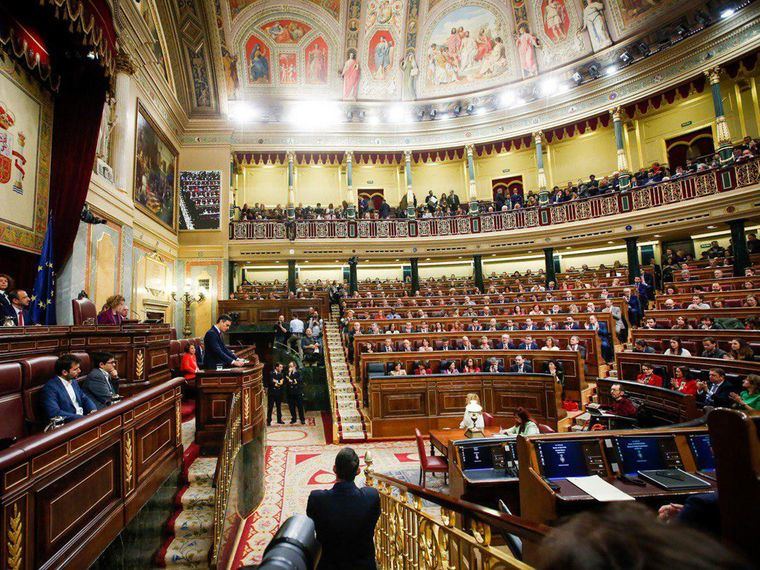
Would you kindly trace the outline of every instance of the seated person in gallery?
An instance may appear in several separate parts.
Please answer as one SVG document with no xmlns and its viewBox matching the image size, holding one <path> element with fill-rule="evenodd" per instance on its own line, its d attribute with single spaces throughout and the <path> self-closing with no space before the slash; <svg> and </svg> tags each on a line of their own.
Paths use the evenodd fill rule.
<svg viewBox="0 0 760 570">
<path fill-rule="evenodd" d="M 653 366 L 650 364 L 641 364 L 641 373 L 636 376 L 636 382 L 650 386 L 663 387 L 663 378 L 659 375 L 655 374 Z"/>
<path fill-rule="evenodd" d="M 186 380 L 190 380 L 195 379 L 196 375 L 200 370 L 198 366 L 196 354 L 196 345 L 193 343 L 189 343 L 185 348 L 181 359 L 180 370 L 181 373 Z"/>
<path fill-rule="evenodd" d="M 211 371 L 219 366 L 223 368 L 234 367 L 242 367 L 245 363 L 244 359 L 240 359 L 226 346 L 222 337 L 222 333 L 227 332 L 231 325 L 232 319 L 228 314 L 223 314 L 218 317 L 216 324 L 211 327 L 206 333 L 204 337 L 205 356 L 204 359 L 204 368 Z"/>
<path fill-rule="evenodd" d="M 478 394 L 474 393 L 468 393 L 466 396 L 466 408 L 462 420 L 459 425 L 459 429 L 476 429 L 481 430 L 485 427 L 480 400 Z M 475 407 L 471 405 L 474 404 L 480 409 L 477 415 L 477 420 L 473 424 L 471 412 Z"/>
<path fill-rule="evenodd" d="M 537 423 L 532 419 L 528 411 L 522 407 L 518 407 L 515 413 L 516 424 L 513 427 L 502 430 L 502 434 L 513 435 L 522 435 L 527 436 L 532 435 L 536 435 L 540 433 Z"/>
<path fill-rule="evenodd" d="M 125 305 L 125 298 L 119 294 L 108 297 L 100 312 L 97 316 L 97 324 L 102 325 L 120 325 L 123 319 L 122 314 Z"/>
<path fill-rule="evenodd" d="M 456 362 L 454 361 L 450 361 L 448 365 L 446 366 L 444 370 L 444 374 L 458 374 L 460 373 L 456 366 Z"/>
<path fill-rule="evenodd" d="M 636 407 L 631 400 L 627 398 L 620 384 L 613 384 L 610 389 L 610 394 L 613 398 L 613 402 L 611 406 L 608 406 L 608 410 L 613 414 L 620 416 L 632 418 L 636 417 L 637 411 Z"/>
<path fill-rule="evenodd" d="M 103 409 L 108 406 L 116 399 L 118 399 L 118 373 L 116 369 L 116 359 L 112 353 L 105 352 L 101 353 L 94 353 L 92 356 L 93 368 L 81 383 L 81 389 L 86 394 L 99 410 Z"/>
<path fill-rule="evenodd" d="M 97 411 L 97 407 L 87 395 L 80 388 L 76 379 L 81 371 L 79 358 L 71 354 L 64 354 L 58 358 L 54 366 L 55 376 L 44 385 L 40 395 L 40 404 L 48 421 L 55 417 L 62 417 L 65 423 L 81 418 L 85 415 Z"/>
<path fill-rule="evenodd" d="M 486 367 L 485 372 L 490 373 L 504 373 L 504 368 L 499 359 L 495 358 L 490 358 Z"/>
<path fill-rule="evenodd" d="M 396 362 L 393 366 L 392 370 L 390 371 L 390 375 L 393 376 L 400 376 L 407 375 L 407 373 L 402 362 Z"/>
<path fill-rule="evenodd" d="M 533 369 L 531 363 L 525 361 L 522 355 L 517 355 L 514 360 L 515 364 L 510 367 L 510 372 L 514 373 L 525 374 L 533 373 Z"/>
</svg>

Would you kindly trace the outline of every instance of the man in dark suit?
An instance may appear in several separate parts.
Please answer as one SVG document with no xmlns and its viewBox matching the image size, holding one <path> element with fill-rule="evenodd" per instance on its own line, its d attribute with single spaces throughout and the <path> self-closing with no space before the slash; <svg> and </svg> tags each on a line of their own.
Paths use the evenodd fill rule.
<svg viewBox="0 0 760 570">
<path fill-rule="evenodd" d="M 272 371 L 269 383 L 265 385 L 267 392 L 267 403 L 268 407 L 267 414 L 267 426 L 271 425 L 273 408 L 276 408 L 277 424 L 284 424 L 282 417 L 282 397 L 284 390 L 285 380 L 284 367 L 283 363 L 278 362 Z"/>
<path fill-rule="evenodd" d="M 526 336 L 522 343 L 519 344 L 518 349 L 521 350 L 539 350 L 538 344 L 533 340 L 531 336 Z"/>
<path fill-rule="evenodd" d="M 726 380 L 725 371 L 721 368 L 714 368 L 709 370 L 709 382 L 698 381 L 696 398 L 698 405 L 703 406 L 732 408 L 733 402 L 730 396 L 731 392 L 738 392 L 738 388 Z"/>
<path fill-rule="evenodd" d="M 15 326 L 24 326 L 33 324 L 29 315 L 29 308 L 31 299 L 25 290 L 17 289 L 7 294 L 10 305 L 5 307 L 5 316 L 10 317 L 13 321 Z"/>
<path fill-rule="evenodd" d="M 13 288 L 13 279 L 8 275 L 0 272 L 0 316 L 4 316 L 10 308 L 10 301 L 8 298 L 8 294 Z"/>
<path fill-rule="evenodd" d="M 507 350 L 514 349 L 514 344 L 511 340 L 510 335 L 506 334 L 502 334 L 500 340 L 496 344 L 495 348 L 502 350 Z"/>
<path fill-rule="evenodd" d="M 118 376 L 116 372 L 116 361 L 113 354 L 105 352 L 92 354 L 93 368 L 81 383 L 81 389 L 86 394 L 99 410 L 108 406 L 118 394 Z"/>
<path fill-rule="evenodd" d="M 209 329 L 204 337 L 205 355 L 203 365 L 204 369 L 211 370 L 216 369 L 218 364 L 226 368 L 232 366 L 239 367 L 244 365 L 244 361 L 237 358 L 235 354 L 225 346 L 221 333 L 228 331 L 232 320 L 228 314 L 223 314 L 218 317 L 216 324 Z"/>
<path fill-rule="evenodd" d="M 76 380 L 81 371 L 79 358 L 71 354 L 65 354 L 58 358 L 54 366 L 55 376 L 46 383 L 40 394 L 40 403 L 47 420 L 57 417 L 62 417 L 66 423 L 82 417 L 97 410 L 96 406 L 79 387 Z"/>
<path fill-rule="evenodd" d="M 314 521 L 318 540 L 322 546 L 322 554 L 317 570 L 376 570 L 374 535 L 375 527 L 380 515 L 380 500 L 378 491 L 374 488 L 368 487 L 358 488 L 353 481 L 359 473 L 359 458 L 353 449 L 346 447 L 337 454 L 333 470 L 336 476 L 336 482 L 332 489 L 312 491 L 308 499 L 306 514 Z"/>
<path fill-rule="evenodd" d="M 532 365 L 524 360 L 524 358 L 520 355 L 515 356 L 515 363 L 510 368 L 510 372 L 514 373 L 527 374 L 533 372 Z"/>
<path fill-rule="evenodd" d="M 567 350 L 568 350 L 580 353 L 582 359 L 586 359 L 587 350 L 584 345 L 580 344 L 579 337 L 577 336 L 571 336 L 568 346 Z"/>
</svg>

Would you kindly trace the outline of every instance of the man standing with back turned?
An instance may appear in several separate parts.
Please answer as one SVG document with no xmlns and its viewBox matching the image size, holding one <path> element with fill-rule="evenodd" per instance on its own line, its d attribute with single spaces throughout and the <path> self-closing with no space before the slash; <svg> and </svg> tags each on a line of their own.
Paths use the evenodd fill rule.
<svg viewBox="0 0 760 570">
<path fill-rule="evenodd" d="M 352 448 L 346 447 L 337 454 L 333 469 L 337 480 L 332 489 L 311 491 L 307 505 L 307 514 L 315 523 L 317 538 L 322 546 L 322 554 L 317 570 L 376 570 L 374 535 L 375 527 L 380 515 L 380 501 L 378 491 L 371 487 L 358 488 L 353 481 L 359 473 L 359 458 Z"/>
</svg>

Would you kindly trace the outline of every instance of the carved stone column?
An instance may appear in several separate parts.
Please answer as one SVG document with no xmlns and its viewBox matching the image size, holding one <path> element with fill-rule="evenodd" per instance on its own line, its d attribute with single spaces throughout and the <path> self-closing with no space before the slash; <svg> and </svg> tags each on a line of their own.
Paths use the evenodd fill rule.
<svg viewBox="0 0 760 570">
<path fill-rule="evenodd" d="M 117 189 L 130 193 L 132 189 L 132 161 L 134 157 L 135 136 L 134 127 L 134 118 L 136 114 L 136 98 L 132 96 L 132 76 L 135 72 L 135 67 L 128 53 L 120 49 L 116 57 L 115 101 L 113 123 L 111 135 L 111 165 L 114 176 L 114 183 Z"/>
<path fill-rule="evenodd" d="M 716 128 L 718 148 L 721 164 L 725 165 L 733 163 L 733 149 L 731 136 L 725 115 L 720 85 L 720 81 L 721 69 L 717 66 L 704 72 L 710 83 L 716 121 Z"/>
<path fill-rule="evenodd" d="M 619 176 L 619 189 L 622 191 L 630 190 L 631 184 L 631 174 L 627 162 L 627 158 L 625 152 L 621 111 L 621 107 L 617 107 L 609 111 L 612 117 L 616 144 L 617 156 L 617 161 Z"/>
</svg>

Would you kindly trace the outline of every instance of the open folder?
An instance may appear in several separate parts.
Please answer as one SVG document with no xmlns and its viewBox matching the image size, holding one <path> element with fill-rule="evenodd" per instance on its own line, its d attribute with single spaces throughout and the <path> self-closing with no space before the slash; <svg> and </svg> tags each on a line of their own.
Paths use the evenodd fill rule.
<svg viewBox="0 0 760 570">
<path fill-rule="evenodd" d="M 634 498 L 604 480 L 597 475 L 591 476 L 567 477 L 567 480 L 598 501 L 602 502 L 621 501 L 631 501 L 635 500 Z"/>
</svg>

